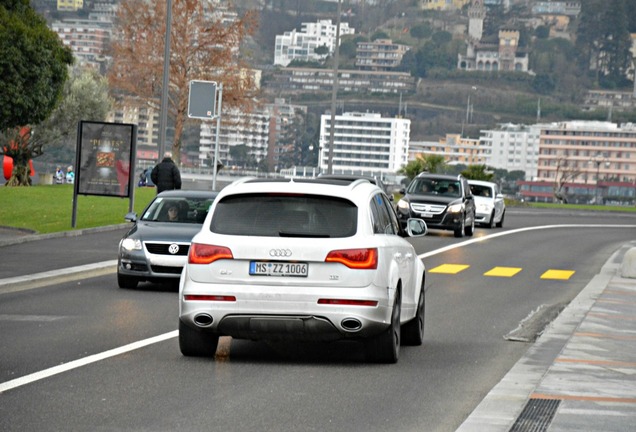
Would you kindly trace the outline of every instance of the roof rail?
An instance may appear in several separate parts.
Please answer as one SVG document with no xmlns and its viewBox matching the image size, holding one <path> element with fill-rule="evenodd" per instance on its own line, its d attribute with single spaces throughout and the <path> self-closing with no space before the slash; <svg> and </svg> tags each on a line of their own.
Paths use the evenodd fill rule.
<svg viewBox="0 0 636 432">
<path fill-rule="evenodd" d="M 250 181 L 256 179 L 256 177 L 250 176 L 245 176 L 247 177 L 242 177 L 232 182 L 230 185 L 237 185 L 245 183 Z"/>
<path fill-rule="evenodd" d="M 372 183 L 367 179 L 357 179 L 352 182 L 349 185 L 351 189 L 353 189 L 359 185 L 361 184 L 365 184 Z"/>
</svg>

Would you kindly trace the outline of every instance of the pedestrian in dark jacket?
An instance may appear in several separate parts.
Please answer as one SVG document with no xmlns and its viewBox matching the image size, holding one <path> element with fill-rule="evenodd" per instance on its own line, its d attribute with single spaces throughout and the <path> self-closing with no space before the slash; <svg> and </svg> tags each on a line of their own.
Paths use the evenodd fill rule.
<svg viewBox="0 0 636 432">
<path fill-rule="evenodd" d="M 181 178 L 179 170 L 172 159 L 172 153 L 168 150 L 159 164 L 154 167 L 151 173 L 151 179 L 157 188 L 157 194 L 165 190 L 181 189 Z"/>
</svg>

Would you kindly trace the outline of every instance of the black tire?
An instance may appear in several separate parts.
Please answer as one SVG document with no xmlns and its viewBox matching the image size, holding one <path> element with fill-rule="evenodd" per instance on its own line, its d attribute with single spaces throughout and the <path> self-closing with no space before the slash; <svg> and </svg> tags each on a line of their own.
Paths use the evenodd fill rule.
<svg viewBox="0 0 636 432">
<path fill-rule="evenodd" d="M 367 360 L 377 363 L 381 363 L 392 364 L 397 363 L 399 356 L 401 333 L 400 324 L 401 302 L 401 297 L 399 291 L 397 292 L 391 316 L 391 322 L 389 327 L 381 334 L 365 341 L 365 356 Z"/>
<path fill-rule="evenodd" d="M 208 333 L 194 329 L 179 321 L 179 345 L 181 353 L 185 356 L 204 357 L 214 357 L 217 349 L 219 338 L 217 334 Z"/>
<path fill-rule="evenodd" d="M 505 210 L 502 215 L 501 219 L 497 224 L 496 222 L 496 227 L 500 228 L 503 227 L 505 214 Z"/>
<path fill-rule="evenodd" d="M 495 211 L 493 210 L 492 214 L 491 212 L 490 220 L 488 226 L 488 228 L 492 229 L 495 228 L 496 225 L 495 220 Z"/>
<path fill-rule="evenodd" d="M 465 219 L 463 216 L 461 222 L 460 226 L 454 229 L 454 237 L 459 238 L 463 237 L 465 233 Z"/>
<path fill-rule="evenodd" d="M 416 314 L 414 318 L 403 326 L 401 331 L 402 335 L 402 345 L 419 346 L 423 345 L 425 324 L 425 299 L 424 280 L 423 278 L 420 296 L 418 302 Z"/>
<path fill-rule="evenodd" d="M 464 231 L 466 236 L 473 236 L 475 229 L 475 218 L 474 213 L 470 225 L 466 227 L 466 225 Z M 465 226 L 465 221 L 464 224 Z"/>
<path fill-rule="evenodd" d="M 129 276 L 124 276 L 119 273 L 118 272 L 117 277 L 118 286 L 121 288 L 129 289 L 133 289 L 137 287 L 139 281 L 137 278 Z"/>
</svg>

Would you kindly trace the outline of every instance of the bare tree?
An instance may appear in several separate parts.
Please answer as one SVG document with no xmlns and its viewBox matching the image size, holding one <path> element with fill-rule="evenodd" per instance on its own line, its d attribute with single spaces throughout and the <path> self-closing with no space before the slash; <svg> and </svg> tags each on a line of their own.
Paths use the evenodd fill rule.
<svg viewBox="0 0 636 432">
<path fill-rule="evenodd" d="M 215 81 L 223 84 L 223 108 L 235 108 L 249 112 L 256 89 L 256 80 L 239 57 L 241 44 L 245 37 L 253 32 L 256 26 L 255 14 L 251 11 L 241 17 L 230 14 L 228 10 L 209 0 L 173 0 L 169 78 L 169 115 L 174 121 L 175 130 L 172 151 L 176 160 L 180 161 L 181 139 L 187 117 L 189 82 L 193 80 Z M 119 6 L 112 50 L 113 64 L 108 74 L 111 86 L 121 92 L 137 96 L 154 105 L 161 95 L 164 57 L 163 52 L 166 24 L 166 1 L 122 0 Z"/>
<path fill-rule="evenodd" d="M 556 162 L 555 180 L 553 186 L 553 194 L 555 202 L 566 203 L 567 205 L 567 197 L 563 189 L 565 184 L 579 176 L 582 171 L 571 165 L 566 157 L 559 157 Z"/>
</svg>

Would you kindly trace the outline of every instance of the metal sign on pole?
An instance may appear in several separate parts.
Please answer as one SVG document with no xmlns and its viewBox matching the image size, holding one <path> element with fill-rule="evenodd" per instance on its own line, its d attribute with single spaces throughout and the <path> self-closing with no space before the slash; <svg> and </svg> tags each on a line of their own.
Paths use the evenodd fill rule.
<svg viewBox="0 0 636 432">
<path fill-rule="evenodd" d="M 214 160 L 213 177 L 213 181 L 212 190 L 216 192 L 216 180 L 219 167 L 219 139 L 220 133 L 221 115 L 222 101 L 223 85 L 222 82 L 219 86 L 218 95 L 218 110 L 216 114 L 217 123 L 216 128 L 216 136 L 215 147 Z"/>
<path fill-rule="evenodd" d="M 192 80 L 189 85 L 188 114 L 188 118 L 196 118 L 206 120 L 211 120 L 216 116 L 215 109 L 215 105 L 217 93 L 217 82 L 208 81 Z"/>
<path fill-rule="evenodd" d="M 212 81 L 190 80 L 188 107 L 188 118 L 196 118 L 204 120 L 212 120 L 216 118 L 217 122 L 216 127 L 216 134 L 214 156 L 213 179 L 212 190 L 216 190 L 216 179 L 219 167 L 219 142 L 222 102 L 223 85 Z"/>
</svg>

